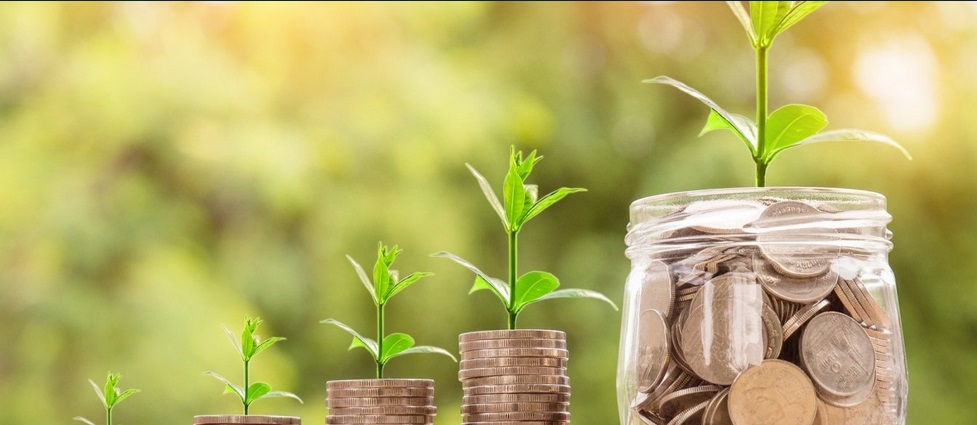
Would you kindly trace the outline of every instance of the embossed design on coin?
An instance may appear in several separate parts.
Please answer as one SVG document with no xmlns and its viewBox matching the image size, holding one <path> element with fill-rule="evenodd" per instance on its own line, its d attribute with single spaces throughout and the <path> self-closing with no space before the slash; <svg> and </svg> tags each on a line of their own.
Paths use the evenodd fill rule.
<svg viewBox="0 0 977 425">
<path fill-rule="evenodd" d="M 780 273 L 769 264 L 761 260 L 756 260 L 753 265 L 757 275 L 757 279 L 767 291 L 781 299 L 796 303 L 808 303 L 821 300 L 831 293 L 839 279 L 836 273 L 829 271 L 819 276 L 811 278 L 794 278 Z"/>
<path fill-rule="evenodd" d="M 637 382 L 639 391 L 648 392 L 661 380 L 669 359 L 669 348 L 668 327 L 662 313 L 656 310 L 646 310 L 640 314 L 638 329 L 639 339 L 642 343 L 638 346 L 638 361 L 637 368 L 638 378 Z"/>
<path fill-rule="evenodd" d="M 789 362 L 778 360 L 765 360 L 759 365 L 751 367 L 738 376 L 731 386 L 728 400 L 730 417 L 735 425 L 811 425 L 816 415 L 816 396 L 814 386 L 802 370 Z"/>
<path fill-rule="evenodd" d="M 689 309 L 689 315 L 682 328 L 682 340 L 683 358 L 699 377 L 714 384 L 730 385 L 739 373 L 763 360 L 766 349 L 763 339 L 762 311 L 763 305 L 762 290 L 751 273 L 727 273 L 707 282 L 696 295 Z"/>
<path fill-rule="evenodd" d="M 808 372 L 819 392 L 830 398 L 850 397 L 862 394 L 870 394 L 875 381 L 875 352 L 870 338 L 856 321 L 841 313 L 828 312 L 816 316 L 809 321 L 801 337 L 801 363 Z M 848 402 L 857 403 L 862 400 L 848 400 Z"/>
</svg>

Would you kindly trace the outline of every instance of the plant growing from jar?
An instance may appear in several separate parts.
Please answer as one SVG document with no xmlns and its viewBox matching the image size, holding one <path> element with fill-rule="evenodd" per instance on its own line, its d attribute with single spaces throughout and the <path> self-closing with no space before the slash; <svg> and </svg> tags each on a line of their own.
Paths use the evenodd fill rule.
<svg viewBox="0 0 977 425">
<path fill-rule="evenodd" d="M 768 114 L 768 64 L 769 52 L 776 37 L 825 4 L 825 1 L 751 1 L 749 13 L 740 1 L 728 1 L 728 5 L 745 30 L 753 47 L 756 66 L 756 111 L 754 121 L 741 115 L 731 113 L 700 92 L 685 84 L 667 76 L 660 76 L 649 79 L 643 82 L 670 85 L 686 93 L 710 107 L 711 111 L 700 136 L 716 130 L 728 130 L 743 142 L 749 150 L 755 164 L 755 183 L 758 188 L 766 185 L 766 172 L 773 159 L 786 149 L 823 142 L 868 141 L 892 146 L 911 159 L 909 152 L 888 136 L 873 132 L 855 129 L 843 129 L 820 132 L 828 123 L 826 115 L 814 106 L 799 104 L 785 105 Z"/>
<path fill-rule="evenodd" d="M 361 265 L 349 256 L 347 258 L 353 266 L 360 280 L 370 295 L 376 308 L 376 340 L 364 336 L 345 324 L 334 319 L 321 320 L 321 323 L 333 325 L 345 331 L 354 338 L 349 349 L 362 348 L 369 353 L 376 365 L 376 379 L 383 379 L 385 365 L 394 358 L 410 354 L 441 354 L 457 361 L 451 353 L 441 348 L 430 346 L 415 346 L 415 340 L 410 335 L 403 333 L 385 334 L 385 308 L 393 297 L 421 279 L 433 275 L 427 272 L 414 272 L 400 279 L 398 271 L 390 269 L 402 250 L 397 246 L 387 247 L 381 241 L 378 245 L 377 259 L 373 269 L 373 277 L 372 282 Z"/>
<path fill-rule="evenodd" d="M 98 386 L 95 382 L 89 379 L 91 385 L 106 411 L 106 425 L 112 425 L 113 421 L 113 410 L 120 402 L 141 391 L 138 389 L 132 389 L 124 390 L 118 388 L 118 384 L 121 379 L 121 375 L 109 372 L 104 386 L 104 390 Z M 72 419 L 91 425 L 96 425 L 91 421 L 81 416 L 77 416 Z"/>
<path fill-rule="evenodd" d="M 535 150 L 526 156 L 510 147 L 509 167 L 503 183 L 503 201 L 499 200 L 488 181 L 470 165 L 466 165 L 477 181 L 485 197 L 500 219 L 508 240 L 508 282 L 493 277 L 483 272 L 471 263 L 453 254 L 442 251 L 432 255 L 449 259 L 475 273 L 476 277 L 470 293 L 487 290 L 496 295 L 506 309 L 509 329 L 516 330 L 518 316 L 527 306 L 542 301 L 561 298 L 588 298 L 601 300 L 608 303 L 616 310 L 616 305 L 605 296 L 595 291 L 580 289 L 557 289 L 560 284 L 557 277 L 546 271 L 530 271 L 520 276 L 518 270 L 518 238 L 526 223 L 570 194 L 587 191 L 586 189 L 562 187 L 539 198 L 537 186 L 525 183 L 534 167 L 543 157 L 537 156 Z"/>
</svg>

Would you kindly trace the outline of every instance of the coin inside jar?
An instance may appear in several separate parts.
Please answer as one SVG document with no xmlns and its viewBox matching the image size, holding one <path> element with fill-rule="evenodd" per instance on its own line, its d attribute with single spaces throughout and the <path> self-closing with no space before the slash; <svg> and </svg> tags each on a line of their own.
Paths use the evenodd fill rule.
<svg viewBox="0 0 977 425">
<path fill-rule="evenodd" d="M 641 313 L 638 326 L 639 342 L 637 359 L 638 389 L 644 392 L 648 392 L 661 380 L 668 362 L 669 347 L 668 332 L 668 326 L 662 313 L 656 310 L 646 310 Z"/>
<path fill-rule="evenodd" d="M 829 403 L 836 398 L 848 398 L 847 402 L 857 404 L 870 394 L 875 381 L 875 351 L 868 335 L 857 322 L 843 313 L 827 312 L 816 316 L 808 322 L 801 336 L 800 344 L 801 364 L 808 372 L 817 389 Z M 849 398 L 864 394 L 862 400 L 853 400 Z"/>
<path fill-rule="evenodd" d="M 814 421 L 817 411 L 815 390 L 811 382 L 802 370 L 787 361 L 773 360 L 764 360 L 761 364 L 751 367 L 738 376 L 731 386 L 728 400 L 730 417 L 735 425 L 810 425 Z"/>
</svg>

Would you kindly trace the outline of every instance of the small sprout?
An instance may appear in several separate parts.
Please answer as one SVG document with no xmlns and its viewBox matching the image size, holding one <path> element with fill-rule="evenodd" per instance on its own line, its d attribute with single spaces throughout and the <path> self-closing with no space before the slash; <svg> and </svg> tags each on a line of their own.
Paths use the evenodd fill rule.
<svg viewBox="0 0 977 425">
<path fill-rule="evenodd" d="M 402 251 L 398 246 L 388 247 L 379 242 L 377 258 L 373 271 L 372 282 L 362 267 L 352 257 L 346 256 L 354 268 L 360 280 L 369 292 L 376 307 L 377 317 L 377 340 L 371 339 L 363 336 L 348 326 L 334 319 L 321 320 L 321 323 L 329 324 L 340 328 L 352 335 L 353 339 L 350 349 L 360 347 L 369 352 L 375 363 L 377 379 L 382 379 L 384 368 L 387 362 L 396 357 L 408 354 L 433 353 L 445 355 L 457 361 L 451 353 L 441 348 L 430 346 L 414 346 L 415 340 L 405 333 L 394 333 L 385 336 L 385 306 L 392 297 L 423 278 L 433 274 L 425 272 L 414 272 L 401 279 L 399 273 L 391 268 L 396 258 Z"/>
<path fill-rule="evenodd" d="M 897 149 L 910 160 L 910 155 L 901 145 L 885 135 L 862 130 L 846 129 L 821 132 L 829 122 L 823 112 L 813 106 L 798 104 L 785 105 L 768 114 L 768 52 L 776 37 L 828 2 L 822 1 L 751 1 L 749 13 L 739 1 L 726 2 L 746 31 L 755 52 L 757 69 L 756 80 L 757 106 L 755 122 L 744 116 L 730 113 L 700 92 L 678 81 L 666 76 L 659 76 L 642 82 L 670 85 L 697 99 L 711 108 L 707 121 L 699 136 L 717 130 L 729 130 L 747 145 L 755 164 L 755 182 L 758 187 L 765 187 L 765 176 L 768 166 L 778 154 L 787 149 L 814 143 L 843 141 L 868 141 L 888 145 Z"/>
<path fill-rule="evenodd" d="M 132 395 L 139 392 L 139 389 L 134 389 L 122 390 L 116 387 L 121 378 L 121 375 L 109 372 L 104 386 L 104 390 L 98 386 L 95 382 L 89 379 L 90 383 L 104 407 L 106 411 L 106 421 L 107 425 L 112 425 L 112 413 L 115 406 Z M 96 425 L 91 421 L 78 415 L 72 419 L 91 425 Z"/>
<path fill-rule="evenodd" d="M 302 403 L 302 401 L 297 395 L 282 391 L 273 391 L 269 384 L 262 382 L 250 383 L 250 373 L 249 369 L 251 360 L 259 353 L 276 343 L 286 339 L 279 337 L 271 337 L 263 341 L 255 334 L 257 328 L 262 322 L 261 318 L 247 319 L 239 341 L 227 327 L 223 328 L 244 363 L 244 386 L 238 386 L 222 376 L 212 371 L 205 372 L 206 375 L 213 377 L 225 384 L 225 394 L 236 394 L 243 404 L 244 414 L 248 416 L 250 406 L 253 402 L 263 398 L 280 397 L 292 398 Z"/>
<path fill-rule="evenodd" d="M 470 270 L 476 275 L 475 282 L 470 293 L 482 290 L 488 290 L 496 295 L 507 310 L 509 329 L 515 329 L 518 316 L 526 306 L 541 301 L 558 298 L 592 298 L 607 302 L 617 311 L 616 305 L 603 295 L 594 291 L 578 289 L 567 289 L 557 290 L 560 281 L 552 274 L 542 271 L 531 271 L 519 277 L 517 269 L 518 234 L 527 222 L 570 194 L 585 191 L 587 189 L 562 187 L 540 198 L 537 186 L 525 183 L 534 166 L 543 158 L 534 151 L 524 158 L 522 152 L 516 152 L 515 147 L 510 148 L 509 168 L 503 183 L 503 196 L 504 202 L 500 202 L 488 181 L 470 165 L 466 165 L 479 184 L 484 195 L 501 220 L 509 241 L 509 282 L 489 276 L 467 261 L 453 254 L 446 252 L 439 252 L 431 255 L 449 259 Z"/>
</svg>

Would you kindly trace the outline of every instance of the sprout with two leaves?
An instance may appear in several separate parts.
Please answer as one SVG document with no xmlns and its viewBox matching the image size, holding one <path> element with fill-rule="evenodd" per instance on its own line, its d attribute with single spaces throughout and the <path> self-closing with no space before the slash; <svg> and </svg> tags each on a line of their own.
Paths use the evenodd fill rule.
<svg viewBox="0 0 977 425">
<path fill-rule="evenodd" d="M 501 220 L 508 237 L 508 260 L 509 282 L 489 276 L 467 261 L 453 254 L 446 252 L 436 252 L 433 256 L 451 259 L 476 274 L 475 282 L 470 293 L 487 289 L 500 299 L 507 311 L 509 329 L 516 329 L 518 315 L 530 304 L 546 300 L 560 298 L 592 298 L 607 302 L 617 311 L 616 305 L 604 295 L 594 291 L 579 289 L 558 289 L 560 282 L 553 274 L 542 271 L 532 271 L 519 276 L 518 271 L 518 236 L 524 225 L 530 220 L 569 194 L 587 191 L 582 188 L 571 188 L 563 187 L 539 198 L 537 186 L 525 183 L 534 166 L 544 157 L 537 156 L 535 150 L 524 158 L 522 152 L 516 152 L 515 147 L 510 147 L 509 168 L 503 183 L 503 203 L 499 200 L 488 181 L 470 165 L 465 164 L 478 182 L 486 198 Z"/>
<path fill-rule="evenodd" d="M 225 332 L 240 355 L 244 365 L 244 386 L 238 386 L 226 378 L 212 371 L 205 372 L 205 374 L 211 376 L 225 384 L 225 394 L 236 394 L 243 404 L 244 415 L 248 415 L 250 406 L 253 402 L 263 398 L 282 397 L 292 398 L 302 403 L 301 399 L 294 394 L 282 391 L 272 391 L 272 387 L 264 382 L 258 382 L 250 383 L 250 363 L 254 357 L 274 344 L 285 339 L 280 337 L 271 337 L 263 341 L 254 333 L 262 322 L 261 318 L 246 318 L 245 325 L 239 341 L 228 328 L 224 327 Z"/>
<path fill-rule="evenodd" d="M 112 425 L 112 412 L 116 405 L 136 393 L 141 391 L 137 389 L 120 390 L 117 386 L 121 378 L 121 375 L 109 372 L 104 386 L 104 390 L 98 386 L 95 382 L 89 379 L 89 381 L 103 405 L 106 411 L 106 421 L 107 425 Z M 78 415 L 72 419 L 91 425 L 96 425 L 91 421 Z"/>
<path fill-rule="evenodd" d="M 880 143 L 894 147 L 911 159 L 909 153 L 899 144 L 885 135 L 857 129 L 845 129 L 820 132 L 829 123 L 824 113 L 815 107 L 801 104 L 788 104 L 777 109 L 768 115 L 768 53 L 776 37 L 828 2 L 822 1 L 749 1 L 749 13 L 739 1 L 726 2 L 746 31 L 755 52 L 756 68 L 756 120 L 728 112 L 706 96 L 685 84 L 666 76 L 654 77 L 643 82 L 671 85 L 690 95 L 711 108 L 710 114 L 700 136 L 715 130 L 728 130 L 742 140 L 750 151 L 755 164 L 755 180 L 757 187 L 764 187 L 767 167 L 779 153 L 789 148 L 815 143 L 839 141 L 867 141 Z"/>
<path fill-rule="evenodd" d="M 373 270 L 373 279 L 372 283 L 363 268 L 351 257 L 347 255 L 347 258 L 353 266 L 359 278 L 370 294 L 376 307 L 377 333 L 376 340 L 363 336 L 348 326 L 334 319 L 327 319 L 320 322 L 339 327 L 354 337 L 350 349 L 360 347 L 369 352 L 375 362 L 377 379 L 382 379 L 385 365 L 393 358 L 409 354 L 433 353 L 446 355 L 454 361 L 458 361 L 451 353 L 441 348 L 430 346 L 414 346 L 415 340 L 405 333 L 393 333 L 385 336 L 385 307 L 392 297 L 419 280 L 433 274 L 425 272 L 412 273 L 401 279 L 398 272 L 390 269 L 398 255 L 403 251 L 395 244 L 391 249 L 380 242 L 378 246 L 378 257 Z"/>
</svg>

